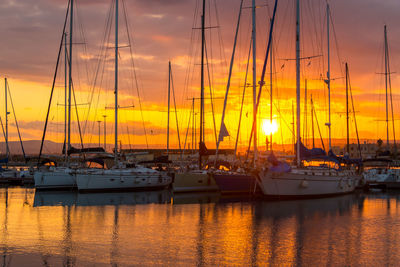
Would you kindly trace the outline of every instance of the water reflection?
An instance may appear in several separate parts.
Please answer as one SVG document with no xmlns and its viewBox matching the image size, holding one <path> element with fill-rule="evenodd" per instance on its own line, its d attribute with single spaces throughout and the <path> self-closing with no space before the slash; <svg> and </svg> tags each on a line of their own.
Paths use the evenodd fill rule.
<svg viewBox="0 0 400 267">
<path fill-rule="evenodd" d="M 54 266 L 109 265 L 115 266 L 128 265 L 243 265 L 248 266 L 267 265 L 294 265 L 298 266 L 321 265 L 396 265 L 400 258 L 397 252 L 400 248 L 400 192 L 373 193 L 367 194 L 360 193 L 332 198 L 296 201 L 248 201 L 228 200 L 215 193 L 203 194 L 171 195 L 169 191 L 101 194 L 79 194 L 72 192 L 36 192 L 32 189 L 16 188 L 0 188 L 0 220 L 1 224 L 0 249 L 2 256 L 1 266 Z"/>
<path fill-rule="evenodd" d="M 90 193 L 80 194 L 75 191 L 36 191 L 34 198 L 34 207 L 47 206 L 91 206 L 124 205 L 152 204 L 150 203 L 163 204 L 170 203 L 171 199 L 171 193 L 167 189 L 162 191 L 136 192 L 101 193 Z"/>
</svg>

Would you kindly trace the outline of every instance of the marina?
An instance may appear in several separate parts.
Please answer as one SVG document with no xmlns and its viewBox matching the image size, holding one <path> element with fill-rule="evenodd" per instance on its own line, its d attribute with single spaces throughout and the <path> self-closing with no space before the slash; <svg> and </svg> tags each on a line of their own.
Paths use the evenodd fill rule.
<svg viewBox="0 0 400 267">
<path fill-rule="evenodd" d="M 2 266 L 170 266 L 395 266 L 399 263 L 400 233 L 400 160 L 397 138 L 398 124 L 399 80 L 396 76 L 400 54 L 396 46 L 399 42 L 396 29 L 400 4 L 393 2 L 391 8 L 374 0 L 367 6 L 356 1 L 298 0 L 250 0 L 142 1 L 112 0 L 100 1 L 70 0 L 15 3 L 11 0 L 5 0 L 0 6 L 0 32 L 5 37 L 0 46 L 0 88 L 0 250 Z"/>
</svg>

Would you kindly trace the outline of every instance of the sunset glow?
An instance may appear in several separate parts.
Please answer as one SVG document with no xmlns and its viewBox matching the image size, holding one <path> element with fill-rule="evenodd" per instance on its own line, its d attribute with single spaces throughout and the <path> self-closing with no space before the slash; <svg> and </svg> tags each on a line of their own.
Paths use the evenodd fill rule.
<svg viewBox="0 0 400 267">
<path fill-rule="evenodd" d="M 272 124 L 271 121 L 268 119 L 264 119 L 262 122 L 262 129 L 264 133 L 264 134 L 268 135 L 276 133 L 278 130 L 278 125 L 275 119 L 272 120 Z"/>
</svg>

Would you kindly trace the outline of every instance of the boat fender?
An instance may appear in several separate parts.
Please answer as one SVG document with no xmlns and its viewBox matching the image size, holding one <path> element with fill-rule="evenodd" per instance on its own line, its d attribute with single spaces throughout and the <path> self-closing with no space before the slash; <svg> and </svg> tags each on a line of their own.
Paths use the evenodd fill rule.
<svg viewBox="0 0 400 267">
<path fill-rule="evenodd" d="M 352 185 L 352 180 L 350 179 L 348 179 L 348 186 L 351 187 Z"/>
<path fill-rule="evenodd" d="M 123 183 L 125 181 L 124 177 L 121 176 L 120 178 L 120 182 Z"/>
<path fill-rule="evenodd" d="M 309 187 L 308 186 L 308 181 L 304 179 L 305 180 L 302 180 L 301 184 L 300 182 L 300 187 L 305 188 Z"/>
</svg>

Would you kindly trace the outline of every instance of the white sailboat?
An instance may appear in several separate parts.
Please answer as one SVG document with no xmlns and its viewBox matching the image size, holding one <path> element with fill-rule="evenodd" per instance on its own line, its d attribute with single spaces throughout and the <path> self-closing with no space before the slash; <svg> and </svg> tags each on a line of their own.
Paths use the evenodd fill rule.
<svg viewBox="0 0 400 267">
<path fill-rule="evenodd" d="M 394 118 L 391 85 L 391 73 L 389 61 L 389 50 L 387 34 L 387 26 L 384 24 L 384 63 L 385 65 L 383 75 L 385 76 L 386 118 L 385 120 L 386 124 L 386 151 L 379 153 L 378 157 L 374 159 L 368 159 L 364 161 L 364 170 L 363 177 L 365 184 L 369 187 L 380 187 L 392 189 L 400 189 L 400 170 L 392 160 L 392 153 L 397 153 L 397 148 L 395 136 Z M 389 134 L 389 107 L 391 107 L 393 130 L 393 152 L 391 148 Z M 379 164 L 373 164 L 371 167 L 370 163 L 381 163 Z M 390 96 L 390 104 L 389 101 L 389 94 Z"/>
<path fill-rule="evenodd" d="M 128 168 L 124 163 L 119 161 L 118 156 L 118 47 L 118 16 L 119 0 L 115 0 L 115 93 L 115 146 L 114 150 L 115 166 L 111 169 L 81 169 L 76 174 L 76 178 L 77 186 L 79 191 L 119 190 L 124 190 L 157 189 L 164 188 L 170 185 L 173 179 L 166 173 L 140 166 L 130 167 Z"/>
<path fill-rule="evenodd" d="M 297 114 L 297 127 L 296 131 L 297 141 L 297 162 L 296 166 L 291 168 L 287 165 L 280 163 L 273 159 L 274 163 L 272 167 L 260 171 L 258 175 L 260 186 L 265 196 L 269 197 L 288 198 L 315 197 L 321 197 L 340 194 L 349 193 L 355 190 L 357 176 L 355 170 L 349 169 L 340 170 L 340 163 L 335 164 L 337 168 L 333 168 L 329 166 L 329 162 L 324 162 L 318 166 L 314 167 L 309 166 L 304 167 L 302 163 L 302 152 L 304 148 L 301 143 L 300 136 L 300 18 L 300 1 L 297 0 L 296 5 L 296 92 Z M 331 132 L 330 109 L 330 77 L 329 54 L 329 3 L 327 7 L 328 64 L 327 78 L 329 102 L 329 121 L 327 125 L 329 129 L 329 147 L 331 150 Z"/>
<path fill-rule="evenodd" d="M 68 144 L 64 146 L 64 154 L 65 166 L 57 167 L 42 167 L 34 172 L 35 189 L 57 189 L 76 188 L 76 176 L 75 178 L 76 171 L 74 168 L 70 168 L 68 151 L 71 146 L 71 102 L 72 80 L 72 71 L 73 25 L 73 16 L 74 0 L 70 0 L 70 4 L 67 10 L 66 21 L 69 13 L 69 24 L 70 28 L 69 37 L 69 54 L 67 50 L 67 39 L 65 31 L 66 27 L 66 22 L 64 26 L 61 44 L 64 40 L 65 68 L 65 138 Z M 67 101 L 67 65 L 68 67 L 68 104 Z M 66 117 L 68 112 L 68 118 Z M 42 141 L 42 147 L 43 145 L 43 139 Z M 61 46 L 60 47 L 60 53 L 61 51 Z"/>
</svg>

